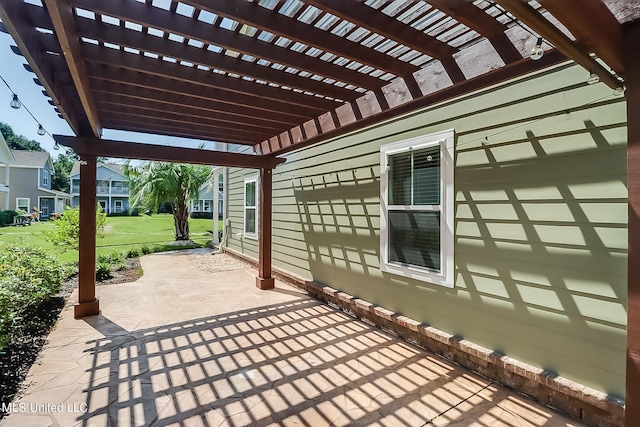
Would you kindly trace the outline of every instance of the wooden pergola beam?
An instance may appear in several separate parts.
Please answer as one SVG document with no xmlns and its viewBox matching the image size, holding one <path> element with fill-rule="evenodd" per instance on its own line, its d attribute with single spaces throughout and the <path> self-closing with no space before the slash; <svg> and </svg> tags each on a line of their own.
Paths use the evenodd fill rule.
<svg viewBox="0 0 640 427">
<path fill-rule="evenodd" d="M 260 98 L 249 94 L 234 93 L 223 89 L 205 86 L 191 82 L 177 80 L 159 75 L 142 73 L 104 64 L 96 64 L 90 63 L 87 67 L 88 78 L 92 81 L 96 79 L 108 82 L 107 89 L 110 84 L 117 83 L 142 88 L 150 89 L 176 95 L 180 95 L 209 100 L 215 100 L 215 102 L 240 106 L 255 106 L 253 109 L 269 113 L 276 111 L 303 119 L 324 113 L 327 109 L 336 107 L 336 103 L 332 102 L 328 105 L 321 101 L 319 106 L 315 106 L 312 98 L 306 106 L 284 103 L 275 98 L 271 99 Z"/>
<path fill-rule="evenodd" d="M 273 156 L 259 156 L 235 153 L 168 146 L 116 141 L 89 137 L 78 137 L 59 135 L 53 135 L 55 141 L 61 145 L 71 148 L 80 156 L 87 155 L 102 157 L 107 157 L 183 163 L 256 169 L 272 169 L 287 160 Z"/>
<path fill-rule="evenodd" d="M 213 2 L 206 0 L 186 0 L 182 2 L 200 9 L 205 10 L 287 38 L 296 41 L 324 50 L 399 76 L 406 76 L 420 69 L 410 64 L 400 61 L 392 57 L 349 40 L 281 14 L 273 12 L 255 3 L 240 1 L 219 1 Z"/>
<path fill-rule="evenodd" d="M 621 25 L 605 4 L 599 0 L 582 0 L 578 2 L 574 2 L 551 0 L 540 0 L 540 4 L 556 18 L 559 19 L 576 38 L 612 68 L 618 75 L 624 75 L 624 67 L 622 55 L 623 46 Z"/>
<path fill-rule="evenodd" d="M 46 6 L 52 21 L 55 33 L 57 36 L 82 105 L 87 117 L 94 137 L 100 137 L 102 130 L 96 106 L 89 84 L 85 67 L 80 50 L 80 42 L 75 30 L 73 10 L 68 0 L 44 0 Z"/>
<path fill-rule="evenodd" d="M 241 116 L 223 113 L 211 110 L 204 110 L 193 108 L 186 112 L 182 113 L 176 113 L 173 105 L 169 104 L 120 96 L 121 95 L 110 93 L 104 93 L 96 95 L 96 102 L 101 111 L 130 111 L 139 114 L 145 114 L 152 115 L 156 117 L 176 117 L 184 120 L 185 123 L 195 120 L 211 121 L 211 122 L 228 124 L 234 126 L 256 127 L 262 129 L 268 129 L 274 133 L 279 131 L 284 127 L 282 123 L 271 120 L 265 120 L 255 117 L 248 121 L 246 116 Z"/>
<path fill-rule="evenodd" d="M 591 57 L 585 49 L 572 41 L 560 30 L 527 3 L 520 0 L 494 0 L 506 10 L 512 14 L 519 20 L 524 23 L 554 46 L 555 48 L 587 70 L 595 73 L 599 76 L 600 80 L 613 89 L 620 87 L 622 83 L 595 59 Z"/>
<path fill-rule="evenodd" d="M 235 78 L 231 78 L 211 71 L 205 71 L 197 68 L 164 62 L 162 67 L 158 67 L 158 60 L 141 55 L 130 54 L 125 52 L 93 45 L 86 43 L 82 49 L 85 60 L 103 66 L 108 65 L 138 72 L 174 79 L 179 81 L 192 83 L 243 95 L 267 100 L 276 100 L 282 103 L 305 107 L 314 106 L 326 109 L 335 108 L 343 103 L 334 100 L 330 100 L 303 94 L 288 90 L 284 90 L 266 85 Z M 256 98 L 255 103 L 261 100 Z"/>
<path fill-rule="evenodd" d="M 347 83 L 371 89 L 375 89 L 381 85 L 381 81 L 374 77 L 316 58 L 252 37 L 243 36 L 233 31 L 220 27 L 214 26 L 177 14 L 173 14 L 167 20 L 167 13 L 163 10 L 144 3 L 119 0 L 96 2 L 92 0 L 75 0 L 74 3 L 83 8 L 107 15 L 192 39 L 274 62 L 291 67 L 343 81 Z M 325 37 L 331 36 L 327 32 Z M 410 67 L 415 70 L 414 66 Z"/>
<path fill-rule="evenodd" d="M 457 49 L 391 17 L 373 8 L 366 10 L 357 2 L 350 2 L 342 0 L 310 0 L 305 2 L 325 11 L 356 24 L 373 32 L 381 35 L 389 39 L 397 41 L 410 48 L 441 60 L 452 81 L 464 81 L 464 76 L 456 62 L 450 59 L 456 53 Z M 405 80 L 410 76 L 404 76 Z"/>
<path fill-rule="evenodd" d="M 265 120 L 270 120 L 276 123 L 290 123 L 292 126 L 298 123 L 305 117 L 298 115 L 292 115 L 275 111 L 254 108 L 249 106 L 236 105 L 222 102 L 215 102 L 197 97 L 154 90 L 149 88 L 137 87 L 120 83 L 109 83 L 97 80 L 93 84 L 93 88 L 96 93 L 96 98 L 101 99 L 102 94 L 116 96 L 121 98 L 125 97 L 171 105 L 175 107 L 184 109 L 187 106 L 192 109 L 199 109 L 204 111 L 219 112 L 245 117 L 249 120 L 253 118 L 259 118 Z"/>
<path fill-rule="evenodd" d="M 306 137 L 299 141 L 281 146 L 270 144 L 270 140 L 262 141 L 256 149 L 263 154 L 278 155 L 292 151 L 352 132 L 401 115 L 424 108 L 439 102 L 472 92 L 479 89 L 547 67 L 554 65 L 567 59 L 559 51 L 555 50 L 546 53 L 543 58 L 537 61 L 525 59 L 505 66 L 482 75 L 448 87 L 392 108 L 386 108 L 378 113 L 344 125 L 340 125 L 334 121 L 334 127 L 326 132 L 317 128 L 317 133 L 310 137 Z"/>
<path fill-rule="evenodd" d="M 640 21 L 623 26 L 623 50 L 624 66 L 627 73 L 626 85 L 627 113 L 627 178 L 628 200 L 628 234 L 627 279 L 628 283 L 627 296 L 627 328 L 625 426 L 630 427 L 640 425 L 640 268 L 640 57 L 637 50 L 640 37 Z"/>
<path fill-rule="evenodd" d="M 53 27 L 50 18 L 43 7 L 28 4 L 20 0 L 0 0 L 0 18 L 6 28 L 12 36 L 21 53 L 29 64 L 36 75 L 43 85 L 47 93 L 52 99 L 75 134 L 85 134 L 91 131 L 85 112 L 79 108 L 77 94 L 65 86 L 61 73 L 58 73 L 54 65 L 60 58 L 46 53 L 50 49 L 43 46 L 43 34 L 37 32 L 31 21 L 43 21 L 41 28 Z M 62 49 L 56 41 L 56 46 L 52 46 L 54 52 Z"/>
</svg>

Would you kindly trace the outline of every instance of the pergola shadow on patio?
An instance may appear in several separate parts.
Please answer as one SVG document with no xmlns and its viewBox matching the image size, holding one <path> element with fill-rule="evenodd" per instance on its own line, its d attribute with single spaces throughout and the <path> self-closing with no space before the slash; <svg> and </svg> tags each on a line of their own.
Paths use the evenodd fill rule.
<svg viewBox="0 0 640 427">
<path fill-rule="evenodd" d="M 99 294 L 104 297 L 101 316 L 90 316 L 79 322 L 74 320 L 72 306 L 67 306 L 40 359 L 28 375 L 25 393 L 15 402 L 16 408 L 24 407 L 26 411 L 9 414 L 1 426 L 129 426 L 310 425 L 369 425 L 392 426 L 452 425 L 501 426 L 505 425 L 574 426 L 579 424 L 477 375 L 404 342 L 277 281 L 275 289 L 265 292 L 254 288 L 256 272 L 241 265 L 214 273 L 197 269 L 190 261 L 199 254 L 193 253 L 154 254 L 141 259 L 146 275 L 137 282 L 99 287 Z"/>
</svg>

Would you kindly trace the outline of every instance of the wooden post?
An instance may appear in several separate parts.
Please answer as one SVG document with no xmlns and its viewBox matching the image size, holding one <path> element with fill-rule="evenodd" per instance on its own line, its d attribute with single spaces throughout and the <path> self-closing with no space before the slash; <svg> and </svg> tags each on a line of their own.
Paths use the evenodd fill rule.
<svg viewBox="0 0 640 427">
<path fill-rule="evenodd" d="M 627 106 L 627 129 L 628 133 L 627 156 L 628 219 L 628 280 L 627 337 L 625 417 L 625 423 L 626 427 L 640 426 L 640 57 L 637 53 L 637 47 L 640 43 L 640 21 L 623 27 L 625 78 Z"/>
<path fill-rule="evenodd" d="M 272 276 L 272 183 L 272 169 L 260 168 L 259 191 L 259 218 L 258 222 L 259 244 L 259 255 L 258 276 L 256 279 L 256 286 L 260 289 L 265 290 L 274 288 L 274 279 Z"/>
<path fill-rule="evenodd" d="M 79 248 L 79 270 L 78 301 L 74 308 L 74 317 L 78 319 L 87 316 L 99 314 L 99 302 L 96 298 L 96 184 L 96 155 L 81 155 L 80 175 Z"/>
</svg>

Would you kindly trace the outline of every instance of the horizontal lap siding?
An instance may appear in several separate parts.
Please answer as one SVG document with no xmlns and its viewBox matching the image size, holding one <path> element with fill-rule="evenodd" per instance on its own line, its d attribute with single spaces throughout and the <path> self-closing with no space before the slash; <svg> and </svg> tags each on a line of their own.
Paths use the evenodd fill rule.
<svg viewBox="0 0 640 427">
<path fill-rule="evenodd" d="M 603 391 L 622 396 L 624 391 L 627 220 L 625 99 L 615 98 L 604 84 L 587 86 L 585 70 L 565 65 L 556 70 L 433 107 L 425 111 L 288 155 L 287 162 L 274 171 L 274 264 L 493 349 Z M 456 203 L 455 242 L 456 281 L 454 290 L 379 272 L 379 150 L 381 145 L 451 128 L 457 132 L 455 184 Z M 234 170 L 230 176 L 231 246 L 256 257 L 256 241 L 237 240 L 233 234 L 242 230 L 242 178 L 249 172 Z"/>
</svg>

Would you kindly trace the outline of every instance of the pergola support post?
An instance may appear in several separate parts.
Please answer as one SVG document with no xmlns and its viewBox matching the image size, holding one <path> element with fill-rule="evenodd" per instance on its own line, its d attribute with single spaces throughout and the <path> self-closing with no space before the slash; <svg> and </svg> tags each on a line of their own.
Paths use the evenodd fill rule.
<svg viewBox="0 0 640 427">
<path fill-rule="evenodd" d="M 274 278 L 272 276 L 272 169 L 268 168 L 260 168 L 259 191 L 259 218 L 258 223 L 259 245 L 259 255 L 258 276 L 256 279 L 256 285 L 259 289 L 266 290 L 275 288 Z"/>
<path fill-rule="evenodd" d="M 99 302 L 96 298 L 96 186 L 97 159 L 95 155 L 82 155 L 80 171 L 80 198 L 79 221 L 79 270 L 78 301 L 74 307 L 74 317 L 78 319 L 87 316 L 99 314 Z"/>
<path fill-rule="evenodd" d="M 640 21 L 623 27 L 624 35 L 624 56 L 627 109 L 627 130 L 628 134 L 627 153 L 628 222 L 628 279 L 627 335 L 626 380 L 625 415 L 625 423 L 627 427 L 640 426 L 640 57 L 637 53 L 637 47 L 640 42 Z"/>
</svg>

